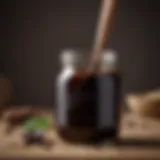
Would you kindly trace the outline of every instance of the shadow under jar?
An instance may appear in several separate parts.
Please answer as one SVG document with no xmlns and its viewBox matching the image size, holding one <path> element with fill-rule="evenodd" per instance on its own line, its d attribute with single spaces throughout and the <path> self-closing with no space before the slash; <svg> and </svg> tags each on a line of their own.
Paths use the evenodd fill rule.
<svg viewBox="0 0 160 160">
<path fill-rule="evenodd" d="M 101 72 L 93 74 L 82 71 L 76 69 L 77 59 L 76 53 L 68 50 L 67 52 L 65 51 L 62 55 L 63 68 L 61 72 L 58 77 L 56 87 L 57 85 L 57 102 L 56 111 L 57 127 L 57 131 L 60 137 L 68 141 L 76 143 L 92 143 L 101 141 L 105 139 L 114 139 L 117 135 L 117 114 L 118 108 L 119 91 L 120 79 L 118 75 L 113 73 L 111 74 Z M 104 63 L 103 61 L 100 63 Z"/>
</svg>

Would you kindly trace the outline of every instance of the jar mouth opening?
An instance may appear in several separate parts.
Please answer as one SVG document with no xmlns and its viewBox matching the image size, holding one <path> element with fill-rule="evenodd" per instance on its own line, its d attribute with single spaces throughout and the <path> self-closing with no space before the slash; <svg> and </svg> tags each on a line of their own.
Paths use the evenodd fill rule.
<svg viewBox="0 0 160 160">
<path fill-rule="evenodd" d="M 69 49 L 66 49 L 62 50 L 62 51 L 59 57 L 60 57 L 60 59 L 61 63 L 65 66 L 70 66 L 68 65 L 75 67 L 75 69 L 79 70 L 83 70 L 85 69 L 87 65 L 86 64 L 88 56 L 87 54 L 84 55 L 85 52 L 80 51 L 82 50 Z"/>
</svg>

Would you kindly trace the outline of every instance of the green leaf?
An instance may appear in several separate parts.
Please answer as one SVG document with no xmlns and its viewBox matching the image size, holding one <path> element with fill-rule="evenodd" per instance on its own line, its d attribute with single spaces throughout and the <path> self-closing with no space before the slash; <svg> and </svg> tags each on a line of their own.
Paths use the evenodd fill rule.
<svg viewBox="0 0 160 160">
<path fill-rule="evenodd" d="M 47 129 L 49 125 L 47 120 L 44 118 L 40 117 L 36 117 L 31 119 L 30 119 L 26 121 L 25 122 L 23 125 L 23 129 L 26 131 L 34 131 L 39 130 L 43 131 Z"/>
</svg>

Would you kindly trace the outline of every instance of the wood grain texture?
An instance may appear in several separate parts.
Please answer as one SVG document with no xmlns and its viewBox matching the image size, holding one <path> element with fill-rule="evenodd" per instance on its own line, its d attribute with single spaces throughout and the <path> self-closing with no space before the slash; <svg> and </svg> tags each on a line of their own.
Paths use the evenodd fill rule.
<svg viewBox="0 0 160 160">
<path fill-rule="evenodd" d="M 149 158 L 151 159 L 156 158 L 160 159 L 160 146 L 155 147 L 153 146 L 144 147 L 140 146 L 124 145 L 111 146 L 107 145 L 97 146 L 73 145 L 67 143 L 63 141 L 57 136 L 54 125 L 46 132 L 46 137 L 49 139 L 55 141 L 52 147 L 48 149 L 43 147 L 35 146 L 29 147 L 25 147 L 22 142 L 22 132 L 20 129 L 16 129 L 14 133 L 10 135 L 5 135 L 4 129 L 6 124 L 1 120 L 0 127 L 0 157 L 30 157 L 35 158 L 42 157 L 46 158 L 47 157 L 58 158 L 67 159 L 65 158 L 72 159 L 86 159 L 91 158 L 89 159 L 112 158 L 117 159 L 130 158 L 134 159 Z M 144 119 L 128 113 L 122 115 L 121 128 L 120 137 L 125 140 L 130 139 L 137 139 L 141 140 L 143 139 L 160 140 L 160 125 L 159 121 L 147 118 Z M 46 115 L 47 117 L 51 115 Z"/>
</svg>

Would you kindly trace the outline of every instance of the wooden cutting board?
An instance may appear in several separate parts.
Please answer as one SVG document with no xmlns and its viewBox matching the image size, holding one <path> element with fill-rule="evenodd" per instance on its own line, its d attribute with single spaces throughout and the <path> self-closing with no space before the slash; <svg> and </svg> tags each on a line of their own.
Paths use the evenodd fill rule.
<svg viewBox="0 0 160 160">
<path fill-rule="evenodd" d="M 39 158 L 43 158 L 52 157 L 53 160 L 58 158 L 65 159 L 89 159 L 111 158 L 116 159 L 131 159 L 129 158 L 136 159 L 147 158 L 151 159 L 156 158 L 160 159 L 160 146 L 155 146 L 151 145 L 147 147 L 138 145 L 124 145 L 110 146 L 105 144 L 101 146 L 96 146 L 74 145 L 68 144 L 60 139 L 57 135 L 54 127 L 52 127 L 48 130 L 46 134 L 48 138 L 54 141 L 53 146 L 50 148 L 38 147 L 40 146 L 25 147 L 22 142 L 21 137 L 21 130 L 19 129 L 15 130 L 13 134 L 7 136 L 4 131 L 5 124 L 2 120 L 0 123 L 0 157 L 16 157 L 22 157 Z M 121 139 L 127 140 L 131 139 L 138 140 L 146 139 L 147 140 L 153 140 L 160 141 L 160 121 L 147 118 L 141 118 L 131 114 L 126 113 L 122 115 L 120 135 Z"/>
</svg>

